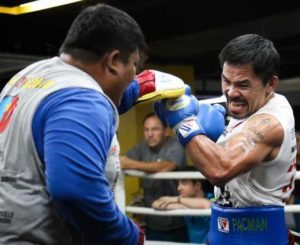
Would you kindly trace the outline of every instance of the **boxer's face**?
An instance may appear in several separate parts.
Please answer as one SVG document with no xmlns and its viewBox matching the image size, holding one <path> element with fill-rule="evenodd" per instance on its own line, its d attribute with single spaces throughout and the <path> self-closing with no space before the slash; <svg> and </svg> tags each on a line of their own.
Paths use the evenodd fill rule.
<svg viewBox="0 0 300 245">
<path fill-rule="evenodd" d="M 222 84 L 222 90 L 227 99 L 227 105 L 231 116 L 235 118 L 240 119 L 247 117 L 254 113 L 259 109 L 269 100 L 270 96 L 270 91 L 273 91 L 268 84 L 265 86 L 259 77 L 256 76 L 253 71 L 251 66 L 246 65 L 244 66 L 235 66 L 229 65 L 225 63 L 223 67 L 223 71 L 221 76 Z"/>
<path fill-rule="evenodd" d="M 159 119 L 155 116 L 154 116 L 146 119 L 144 123 L 144 137 L 147 143 L 150 148 L 155 148 L 161 146 L 165 140 L 168 135 L 168 131 L 167 128 L 163 127 L 163 126 Z"/>
</svg>

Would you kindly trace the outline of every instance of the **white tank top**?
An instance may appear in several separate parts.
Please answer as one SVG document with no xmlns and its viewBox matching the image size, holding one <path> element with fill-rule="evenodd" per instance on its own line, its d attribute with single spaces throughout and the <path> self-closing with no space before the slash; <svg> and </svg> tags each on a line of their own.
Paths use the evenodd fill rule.
<svg viewBox="0 0 300 245">
<path fill-rule="evenodd" d="M 284 138 L 278 154 L 274 160 L 267 162 L 263 162 L 256 167 L 245 173 L 238 176 L 227 183 L 224 188 L 215 187 L 215 195 L 218 200 L 218 203 L 225 205 L 230 203 L 234 207 L 260 206 L 265 205 L 278 205 L 283 206 L 286 199 L 288 199 L 294 188 L 294 182 L 296 174 L 296 155 L 297 151 L 296 147 L 295 130 L 295 123 L 292 109 L 289 103 L 285 97 L 276 93 L 275 96 L 264 106 L 248 118 L 241 120 L 231 119 L 224 134 L 219 139 L 217 143 L 223 146 L 232 137 L 242 130 L 247 121 L 252 117 L 261 114 L 269 114 L 276 118 L 280 123 L 284 131 Z"/>
</svg>

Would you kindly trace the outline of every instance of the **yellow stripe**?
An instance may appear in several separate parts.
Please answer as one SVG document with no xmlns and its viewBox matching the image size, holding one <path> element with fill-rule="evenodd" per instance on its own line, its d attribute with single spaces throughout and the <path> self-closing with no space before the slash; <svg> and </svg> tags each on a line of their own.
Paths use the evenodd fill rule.
<svg viewBox="0 0 300 245">
<path fill-rule="evenodd" d="M 4 7 L 0 6 L 0 13 L 8 14 L 13 15 L 17 15 L 16 8 L 17 7 Z"/>
<path fill-rule="evenodd" d="M 147 103 L 163 99 L 171 98 L 175 98 L 180 96 L 184 94 L 185 90 L 185 89 L 183 86 L 182 88 L 173 90 L 166 90 L 154 92 L 147 94 L 141 97 L 137 100 L 136 104 L 141 103 Z"/>
<path fill-rule="evenodd" d="M 18 15 L 33 12 L 51 8 L 64 5 L 73 3 L 81 1 L 84 1 L 82 0 L 37 0 L 39 1 L 35 1 L 19 5 L 20 6 L 8 7 L 0 6 L 0 13 L 14 15 Z"/>
</svg>

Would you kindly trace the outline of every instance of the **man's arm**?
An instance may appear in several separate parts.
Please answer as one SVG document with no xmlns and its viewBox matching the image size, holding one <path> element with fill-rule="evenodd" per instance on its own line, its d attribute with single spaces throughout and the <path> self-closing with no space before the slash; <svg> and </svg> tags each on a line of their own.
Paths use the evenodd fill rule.
<svg viewBox="0 0 300 245">
<path fill-rule="evenodd" d="M 273 116 L 266 114 L 261 114 L 256 116 L 255 116 L 247 122 L 242 131 L 235 135 L 228 141 L 224 147 L 218 145 L 213 142 L 204 135 L 198 135 L 192 138 L 185 148 L 187 152 L 194 164 L 200 171 L 205 176 L 209 179 L 216 185 L 221 185 L 227 182 L 233 178 L 255 167 L 263 161 L 269 161 L 273 159 L 277 156 L 280 146 L 283 140 L 284 133 L 281 124 Z"/>
<path fill-rule="evenodd" d="M 206 198 L 196 197 L 181 197 L 179 201 L 180 201 L 181 205 L 182 204 L 188 208 L 195 209 L 206 209 L 210 208 L 211 204 L 211 201 Z"/>
<path fill-rule="evenodd" d="M 176 165 L 174 162 L 166 160 L 164 160 L 157 162 L 148 162 L 138 161 L 125 156 L 120 156 L 120 161 L 122 169 L 133 169 L 143 171 L 148 173 L 163 172 L 175 170 L 177 166 Z"/>
<path fill-rule="evenodd" d="M 156 200 L 152 203 L 152 208 L 159 210 L 164 210 L 179 209 L 183 209 L 187 208 L 185 205 L 179 202 L 179 196 L 164 196 Z"/>
<path fill-rule="evenodd" d="M 68 224 L 80 231 L 90 243 L 97 244 L 107 243 L 122 244 L 137 244 L 139 230 L 135 224 L 119 210 L 114 200 L 105 172 L 105 162 L 114 131 L 114 122 L 113 113 L 106 113 L 112 108 L 105 98 L 96 91 L 73 88 L 59 91 L 48 96 L 40 105 L 33 120 L 33 129 L 34 141 L 41 160 L 45 165 L 45 173 L 48 191 L 52 202 Z"/>
<path fill-rule="evenodd" d="M 224 121 L 217 118 L 218 113 L 216 108 L 211 107 L 210 110 L 199 111 L 199 105 L 192 96 L 187 96 L 183 95 L 179 99 L 156 102 L 155 111 L 165 119 L 169 126 L 173 128 L 180 142 L 185 148 L 187 153 L 194 164 L 206 178 L 210 180 L 212 184 L 219 186 L 223 185 L 235 177 L 258 165 L 263 161 L 270 161 L 276 157 L 283 140 L 284 132 L 282 127 L 278 120 L 269 114 L 262 114 L 254 116 L 244 125 L 242 131 L 231 137 L 224 147 L 218 145 L 212 141 L 207 133 L 210 128 L 215 128 L 223 125 Z"/>
<path fill-rule="evenodd" d="M 169 196 L 165 196 L 158 199 L 153 202 L 152 207 L 155 209 L 162 209 L 166 210 L 175 209 L 182 209 L 186 208 L 195 209 L 205 209 L 210 208 L 211 204 L 211 201 L 206 198 L 194 197 L 185 197 L 175 196 L 177 197 Z"/>
</svg>

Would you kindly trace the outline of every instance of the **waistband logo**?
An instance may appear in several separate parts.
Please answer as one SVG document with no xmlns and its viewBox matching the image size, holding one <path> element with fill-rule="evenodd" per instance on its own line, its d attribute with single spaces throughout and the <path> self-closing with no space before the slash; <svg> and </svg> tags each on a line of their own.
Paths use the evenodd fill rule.
<svg viewBox="0 0 300 245">
<path fill-rule="evenodd" d="M 222 232 L 229 233 L 229 220 L 226 218 L 218 217 L 218 230 Z"/>
</svg>

